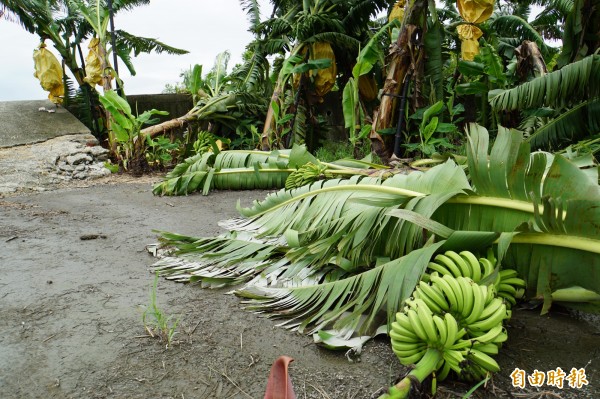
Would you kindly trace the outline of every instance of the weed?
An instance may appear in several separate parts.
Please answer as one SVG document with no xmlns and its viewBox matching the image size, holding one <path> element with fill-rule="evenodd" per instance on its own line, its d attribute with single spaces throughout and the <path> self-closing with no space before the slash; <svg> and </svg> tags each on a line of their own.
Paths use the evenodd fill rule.
<svg viewBox="0 0 600 399">
<path fill-rule="evenodd" d="M 366 157 L 370 155 L 372 156 L 370 162 L 377 163 L 381 163 L 380 159 L 375 154 L 371 154 L 371 148 L 370 143 L 367 139 L 357 144 L 356 150 L 350 142 L 341 142 L 331 141 L 323 142 L 321 147 L 318 148 L 315 152 L 316 158 L 324 162 L 330 162 L 341 159 L 353 159 L 358 158 L 358 159 Z"/>
<path fill-rule="evenodd" d="M 166 348 L 170 347 L 173 341 L 173 338 L 176 333 L 176 328 L 179 322 L 178 318 L 172 325 L 171 322 L 173 316 L 168 316 L 160 310 L 157 304 L 156 294 L 159 277 L 157 272 L 153 283 L 150 288 L 150 303 L 147 307 L 142 316 L 143 325 L 147 333 L 152 337 L 158 337 L 162 342 L 166 342 Z"/>
</svg>

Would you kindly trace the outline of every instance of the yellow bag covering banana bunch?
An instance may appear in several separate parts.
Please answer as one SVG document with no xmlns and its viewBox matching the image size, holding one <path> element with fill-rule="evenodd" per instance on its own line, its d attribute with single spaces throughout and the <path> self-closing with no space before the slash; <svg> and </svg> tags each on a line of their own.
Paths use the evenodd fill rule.
<svg viewBox="0 0 600 399">
<path fill-rule="evenodd" d="M 331 65 L 329 68 L 316 70 L 311 70 L 310 74 L 313 78 L 316 91 L 317 94 L 322 97 L 332 89 L 336 82 L 337 70 L 335 55 L 330 44 L 326 42 L 319 42 L 312 45 L 312 50 L 311 59 L 324 59 L 326 58 L 331 60 Z"/>
<path fill-rule="evenodd" d="M 457 27 L 457 32 L 461 41 L 461 55 L 464 60 L 470 61 L 474 59 L 475 55 L 479 54 L 479 46 L 478 39 L 482 36 L 483 32 L 477 27 L 473 25 L 468 25 L 464 24 Z"/>
<path fill-rule="evenodd" d="M 367 101 L 371 101 L 375 99 L 378 95 L 378 91 L 377 84 L 374 77 L 371 75 L 361 75 L 358 80 L 359 92 L 362 97 Z"/>
<path fill-rule="evenodd" d="M 457 6 L 460 14 L 467 22 L 474 23 L 481 23 L 487 20 L 491 15 L 493 11 L 495 0 L 457 0 Z"/>
<path fill-rule="evenodd" d="M 52 53 L 46 49 L 46 45 L 42 42 L 37 49 L 33 52 L 34 66 L 35 68 L 34 77 L 38 78 L 43 89 L 49 92 L 48 98 L 55 104 L 62 104 L 64 94 L 63 73 L 61 65 L 57 58 Z"/>
<path fill-rule="evenodd" d="M 392 9 L 388 18 L 388 22 L 392 22 L 394 20 L 399 20 L 399 22 L 402 22 L 404 17 L 405 5 L 405 0 L 398 0 L 394 5 Z"/>
<path fill-rule="evenodd" d="M 84 80 L 92 86 L 97 85 L 103 85 L 103 67 L 102 69 L 103 61 L 100 52 L 99 46 L 100 42 L 98 38 L 92 38 L 88 47 L 90 51 L 86 57 L 86 64 L 85 68 L 86 76 Z M 108 61 L 105 65 L 109 66 Z"/>
<path fill-rule="evenodd" d="M 298 73 L 294 73 L 292 77 L 292 83 L 295 90 L 298 89 L 300 82 L 301 77 L 303 74 Z M 298 53 L 298 55 L 302 56 L 302 59 L 305 60 L 306 58 L 306 54 L 308 50 L 308 46 L 303 46 Z"/>
<path fill-rule="evenodd" d="M 337 69 L 335 55 L 330 44 L 326 42 L 319 42 L 311 45 L 309 58 L 310 60 L 323 59 L 331 59 L 331 66 L 325 69 L 313 70 L 309 71 L 309 75 L 313 80 L 316 93 L 319 97 L 322 97 L 332 89 L 335 83 L 337 74 Z M 301 74 L 294 74 L 292 81 L 293 87 L 297 89 L 300 82 Z M 305 56 L 309 47 L 305 47 L 297 54 Z"/>
<path fill-rule="evenodd" d="M 457 6 L 460 14 L 465 21 L 475 24 L 481 23 L 489 19 L 493 11 L 495 0 L 457 0 Z M 461 41 L 461 50 L 462 58 L 466 60 L 473 60 L 475 56 L 479 53 L 479 47 L 478 40 L 482 35 L 482 31 L 478 28 L 472 25 L 460 25 L 457 30 Z"/>
</svg>

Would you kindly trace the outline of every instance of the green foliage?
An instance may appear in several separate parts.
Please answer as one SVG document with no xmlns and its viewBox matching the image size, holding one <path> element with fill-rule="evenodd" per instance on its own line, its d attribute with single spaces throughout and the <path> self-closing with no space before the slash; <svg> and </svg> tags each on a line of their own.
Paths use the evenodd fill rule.
<svg viewBox="0 0 600 399">
<path fill-rule="evenodd" d="M 152 192 L 157 195 L 186 195 L 199 190 L 206 196 L 212 189 L 244 190 L 251 189 L 268 189 L 285 187 L 288 177 L 309 163 L 323 167 L 323 178 L 328 178 L 333 175 L 337 177 L 348 177 L 356 175 L 365 175 L 369 173 L 369 169 L 387 168 L 364 161 L 348 160 L 344 159 L 331 163 L 322 163 L 307 151 L 306 147 L 302 145 L 294 145 L 292 150 L 276 150 L 271 152 L 239 150 L 220 151 L 212 138 L 208 144 L 204 140 L 201 148 L 205 152 L 200 152 L 184 161 L 167 174 L 164 181 L 155 185 Z"/>
<path fill-rule="evenodd" d="M 571 105 L 579 101 L 600 97 L 600 55 L 593 55 L 568 65 L 563 68 L 510 89 L 490 92 L 489 100 L 494 110 L 509 110 L 539 108 L 543 106 L 558 107 Z"/>
<path fill-rule="evenodd" d="M 178 139 L 173 142 L 170 138 L 163 136 L 159 136 L 153 139 L 149 136 L 146 136 L 146 158 L 151 166 L 162 168 L 170 166 L 176 157 L 176 153 L 180 151 L 182 144 Z"/>
<path fill-rule="evenodd" d="M 201 239 L 164 233 L 165 243 L 178 247 L 177 257 L 164 259 L 157 264 L 157 270 L 175 280 L 199 282 L 204 286 L 216 287 L 247 283 L 235 293 L 247 299 L 247 308 L 286 319 L 281 325 L 312 335 L 324 330 L 341 340 L 371 336 L 392 317 L 413 290 L 434 253 L 451 249 L 482 250 L 493 244 L 502 264 L 515 269 L 527 279 L 528 296 L 544 298 L 546 311 L 552 301 L 551 292 L 576 285 L 600 294 L 600 280 L 588 278 L 600 272 L 600 213 L 596 205 L 600 198 L 597 169 L 581 170 L 580 166 L 562 157 L 540 152 L 532 154 L 519 133 L 501 128 L 490 153 L 488 131 L 471 124 L 467 151 L 469 180 L 462 168 L 450 160 L 423 173 L 396 175 L 385 180 L 369 177 L 321 181 L 293 190 L 271 194 L 262 202 L 240 211 L 244 218 L 222 224 L 231 232 L 217 237 Z M 575 268 L 572 262 L 574 258 L 579 259 Z"/>
<path fill-rule="evenodd" d="M 361 50 L 356 58 L 356 62 L 352 70 L 352 75 L 344 87 L 342 98 L 342 106 L 345 128 L 349 129 L 349 139 L 351 144 L 354 148 L 367 137 L 373 127 L 365 122 L 365 115 L 359 94 L 359 78 L 371 72 L 374 66 L 378 63 L 383 64 L 384 56 L 380 43 L 382 36 L 386 35 L 390 26 L 394 26 L 398 23 L 394 21 L 381 27 L 376 34 L 372 36 L 365 46 Z"/>
<path fill-rule="evenodd" d="M 290 134 L 291 128 L 288 124 L 295 116 L 292 114 L 286 114 L 281 110 L 279 104 L 274 101 L 270 104 L 273 111 L 273 116 L 275 123 L 275 129 L 277 133 L 274 137 L 274 141 L 270 143 L 270 148 L 276 148 L 282 145 L 286 135 Z"/>
<path fill-rule="evenodd" d="M 152 337 L 158 337 L 163 343 L 164 341 L 167 349 L 170 347 L 173 342 L 179 320 L 172 322 L 173 315 L 168 316 L 160 309 L 157 303 L 157 286 L 159 277 L 156 273 L 153 283 L 150 288 L 150 296 L 149 303 L 142 315 L 142 322 L 147 333 Z"/>
<path fill-rule="evenodd" d="M 529 81 L 511 89 L 490 91 L 490 104 L 495 111 L 504 111 L 519 110 L 530 115 L 524 122 L 530 133 L 529 140 L 534 148 L 551 149 L 560 149 L 578 140 L 595 135 L 600 131 L 600 104 L 598 100 L 600 96 L 600 56 L 594 55 L 568 65 L 559 70 Z"/>
<path fill-rule="evenodd" d="M 159 111 L 154 109 L 146 111 L 137 117 L 133 115 L 130 107 L 126 100 L 121 97 L 113 90 L 107 90 L 104 94 L 99 97 L 101 103 L 110 114 L 111 118 L 110 129 L 114 132 L 114 136 L 117 146 L 117 155 L 120 159 L 125 169 L 127 169 L 131 160 L 138 158 L 144 154 L 146 147 L 146 143 L 145 138 L 140 135 L 141 128 L 145 124 L 157 123 L 158 119 L 152 119 L 152 115 L 168 115 L 167 111 Z M 152 140 L 147 143 L 152 143 Z"/>
<path fill-rule="evenodd" d="M 447 136 L 438 137 L 434 137 L 434 133 L 438 132 L 448 134 L 453 133 L 457 130 L 453 124 L 444 123 L 440 123 L 438 115 L 444 110 L 444 103 L 440 100 L 434 104 L 418 112 L 411 116 L 412 119 L 420 120 L 419 131 L 420 143 L 411 143 L 402 145 L 410 151 L 418 151 L 423 155 L 429 157 L 435 153 L 441 148 L 452 149 L 456 148 L 448 140 Z M 455 107 L 452 110 L 453 113 L 459 112 Z"/>
<path fill-rule="evenodd" d="M 152 193 L 159 195 L 186 195 L 201 190 L 205 196 L 213 189 L 263 189 L 280 188 L 285 186 L 285 181 L 293 169 L 288 168 L 287 158 L 282 158 L 280 153 L 276 151 L 272 152 L 250 151 L 237 150 L 219 152 L 214 143 L 210 151 L 198 153 L 177 166 L 167 174 L 164 181 L 155 185 Z"/>
<path fill-rule="evenodd" d="M 361 141 L 357 147 L 348 142 L 326 141 L 315 151 L 315 157 L 324 162 L 332 162 L 343 159 L 353 159 L 357 158 L 361 159 L 365 159 L 369 162 L 382 164 L 377 155 L 371 153 L 371 147 L 369 141 Z"/>
</svg>

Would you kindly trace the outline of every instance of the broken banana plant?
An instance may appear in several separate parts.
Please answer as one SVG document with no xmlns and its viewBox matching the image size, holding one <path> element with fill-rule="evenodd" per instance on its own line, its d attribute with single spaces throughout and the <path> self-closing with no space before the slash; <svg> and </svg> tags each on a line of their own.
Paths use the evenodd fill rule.
<svg viewBox="0 0 600 399">
<path fill-rule="evenodd" d="M 521 133 L 501 128 L 490 153 L 488 132 L 477 124 L 468 127 L 468 174 L 451 159 L 427 171 L 393 176 L 384 181 L 371 177 L 355 176 L 347 180 L 332 179 L 269 195 L 264 201 L 240 210 L 242 217 L 222 223 L 228 232 L 217 237 L 197 238 L 162 232 L 163 243 L 176 249 L 172 256 L 161 259 L 153 268 L 167 278 L 183 282 L 197 282 L 206 288 L 245 284 L 234 292 L 244 298 L 245 308 L 283 319 L 282 326 L 311 334 L 327 347 L 342 347 L 353 338 L 362 343 L 375 334 L 381 326 L 390 326 L 395 314 L 413 291 L 435 253 L 451 249 L 478 251 L 493 245 L 503 266 L 517 270 L 527 283 L 526 297 L 542 297 L 545 311 L 550 307 L 553 292 L 576 286 L 596 294 L 600 291 L 600 248 L 600 192 L 597 167 L 588 164 L 586 170 L 561 156 L 540 152 L 532 154 Z M 600 303 L 591 301 L 596 308 Z"/>
<path fill-rule="evenodd" d="M 309 153 L 304 146 L 294 145 L 293 150 L 275 150 L 271 152 L 238 150 L 221 151 L 215 146 L 212 152 L 203 152 L 188 158 L 167 174 L 164 181 L 155 185 L 152 192 L 157 195 L 185 195 L 201 190 L 205 196 L 213 189 L 245 190 L 258 189 L 294 188 L 320 180 L 336 177 L 343 178 L 358 175 L 368 175 L 387 172 L 388 168 L 383 166 L 355 160 L 341 160 L 330 163 L 321 162 Z"/>
</svg>

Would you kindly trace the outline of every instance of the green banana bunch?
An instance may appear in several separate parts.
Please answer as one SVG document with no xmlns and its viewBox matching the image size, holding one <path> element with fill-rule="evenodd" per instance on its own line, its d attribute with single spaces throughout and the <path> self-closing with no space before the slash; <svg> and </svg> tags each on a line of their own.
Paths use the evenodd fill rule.
<svg viewBox="0 0 600 399">
<path fill-rule="evenodd" d="M 193 144 L 193 149 L 196 154 L 208 152 L 213 150 L 212 146 L 216 142 L 217 138 L 211 133 L 207 131 L 199 131 L 197 137 L 197 138 Z"/>
<path fill-rule="evenodd" d="M 314 182 L 320 180 L 333 178 L 333 174 L 328 171 L 327 166 L 320 163 L 316 164 L 309 162 L 301 166 L 287 177 L 285 184 L 285 188 L 288 190 L 300 187 Z"/>
<path fill-rule="evenodd" d="M 424 276 L 424 280 L 428 282 L 431 277 L 431 273 L 436 272 L 443 276 L 447 275 L 455 277 L 468 277 L 476 283 L 480 283 L 487 282 L 494 273 L 496 260 L 492 251 L 488 251 L 488 258 L 478 258 L 472 253 L 468 251 L 463 251 L 459 253 L 452 251 L 446 251 L 445 253 L 436 255 L 433 261 L 428 264 L 428 272 Z M 517 300 L 523 297 L 525 285 L 525 281 L 519 278 L 517 272 L 512 269 L 504 269 L 499 271 L 496 275 L 493 285 L 498 296 L 504 298 L 507 302 L 509 307 L 515 306 Z"/>
<path fill-rule="evenodd" d="M 393 350 L 403 365 L 416 365 L 407 376 L 389 391 L 387 398 L 400 398 L 407 397 L 413 380 L 421 382 L 429 375 L 436 372 L 436 379 L 443 380 L 452 372 L 461 379 L 470 381 L 483 379 L 490 372 L 497 372 L 501 368 L 491 356 L 497 354 L 502 343 L 506 341 L 507 335 L 502 323 L 511 316 L 503 299 L 496 296 L 496 290 L 490 286 L 477 284 L 471 278 L 433 272 L 430 276 L 429 282 L 421 281 L 416 288 L 412 298 L 407 300 L 404 309 L 397 313 L 389 333 Z"/>
</svg>

